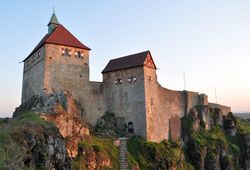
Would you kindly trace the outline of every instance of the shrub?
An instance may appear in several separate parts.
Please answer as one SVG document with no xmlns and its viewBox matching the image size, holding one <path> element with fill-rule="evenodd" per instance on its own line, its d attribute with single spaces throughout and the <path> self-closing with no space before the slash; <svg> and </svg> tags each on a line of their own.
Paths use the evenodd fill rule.
<svg viewBox="0 0 250 170">
<path fill-rule="evenodd" d="M 127 144 L 129 154 L 130 154 L 134 161 L 138 162 L 139 165 L 141 169 L 164 169 L 168 168 L 173 165 L 181 165 L 181 163 L 184 157 L 183 151 L 181 149 L 178 143 L 173 142 L 169 142 L 165 140 L 160 143 L 151 142 L 147 142 L 141 138 L 139 137 L 133 137 L 128 140 L 128 146 Z"/>
</svg>

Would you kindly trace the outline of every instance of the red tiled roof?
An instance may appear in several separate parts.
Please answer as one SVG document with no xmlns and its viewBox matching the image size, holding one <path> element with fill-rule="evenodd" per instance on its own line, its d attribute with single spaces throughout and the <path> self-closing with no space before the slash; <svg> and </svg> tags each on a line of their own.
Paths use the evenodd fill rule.
<svg viewBox="0 0 250 170">
<path fill-rule="evenodd" d="M 46 34 L 43 38 L 38 44 L 32 51 L 28 56 L 28 57 L 23 60 L 24 61 L 25 61 L 34 53 L 43 45 L 46 43 L 53 44 L 68 46 L 73 47 L 80 48 L 88 50 L 92 50 L 91 49 L 83 44 L 69 31 L 62 25 L 60 25 L 50 34 Z"/>
<path fill-rule="evenodd" d="M 150 51 L 145 51 L 140 53 L 130 55 L 123 57 L 111 60 L 109 62 L 106 66 L 102 72 L 103 73 L 125 69 L 137 67 L 146 65 L 145 64 L 145 61 L 149 53 L 150 57 L 151 55 Z M 157 68 L 153 62 L 154 68 L 155 69 Z"/>
</svg>

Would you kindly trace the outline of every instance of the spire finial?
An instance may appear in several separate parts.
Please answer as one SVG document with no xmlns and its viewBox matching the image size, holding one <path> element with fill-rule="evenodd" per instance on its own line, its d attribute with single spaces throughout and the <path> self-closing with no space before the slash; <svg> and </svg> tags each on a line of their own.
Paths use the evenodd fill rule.
<svg viewBox="0 0 250 170">
<path fill-rule="evenodd" d="M 52 7 L 53 11 L 54 14 L 55 12 L 55 7 Z"/>
<path fill-rule="evenodd" d="M 53 6 L 53 13 L 49 22 L 47 26 L 48 26 L 48 31 L 49 33 L 53 32 L 54 29 L 59 25 L 60 25 L 57 19 L 55 12 L 55 8 Z"/>
</svg>

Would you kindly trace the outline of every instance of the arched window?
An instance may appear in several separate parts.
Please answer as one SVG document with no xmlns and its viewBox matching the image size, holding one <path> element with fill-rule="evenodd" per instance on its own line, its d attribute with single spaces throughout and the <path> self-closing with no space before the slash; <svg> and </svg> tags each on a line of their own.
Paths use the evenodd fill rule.
<svg viewBox="0 0 250 170">
<path fill-rule="evenodd" d="M 77 53 L 78 58 L 81 58 L 81 52 L 79 50 Z"/>
<path fill-rule="evenodd" d="M 79 58 L 83 59 L 83 52 L 79 51 L 75 51 L 75 58 Z"/>
<path fill-rule="evenodd" d="M 134 126 L 132 122 L 129 122 L 128 125 L 128 133 L 134 133 Z"/>
</svg>

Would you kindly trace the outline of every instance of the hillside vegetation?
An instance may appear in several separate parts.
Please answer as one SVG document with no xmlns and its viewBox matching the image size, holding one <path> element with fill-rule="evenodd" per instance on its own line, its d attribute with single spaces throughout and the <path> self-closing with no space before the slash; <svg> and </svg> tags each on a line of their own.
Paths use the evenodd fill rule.
<svg viewBox="0 0 250 170">
<path fill-rule="evenodd" d="M 70 167 L 70 162 L 67 155 L 64 139 L 63 139 L 55 125 L 49 122 L 43 120 L 37 115 L 33 113 L 29 112 L 21 115 L 19 118 L 13 119 L 6 118 L 6 119 L 0 119 L 0 169 L 45 169 L 54 167 L 58 169 L 63 168 Z"/>
<path fill-rule="evenodd" d="M 181 170 L 204 169 L 208 170 L 225 169 L 234 170 L 247 169 L 250 156 L 250 121 L 237 118 L 230 114 L 224 117 L 220 124 L 212 114 L 214 122 L 208 130 L 205 126 L 206 122 L 199 121 L 198 115 L 190 113 L 182 118 L 182 134 L 183 142 L 163 141 L 159 143 L 147 142 L 141 138 L 136 136 L 130 137 L 127 142 L 129 168 L 135 170 L 153 170 L 157 169 L 162 170 L 174 169 Z M 115 137 L 103 138 L 105 137 L 90 136 L 81 140 L 78 144 L 78 155 L 74 158 L 69 158 L 65 144 L 65 139 L 61 135 L 55 124 L 46 121 L 42 119 L 34 113 L 28 112 L 14 119 L 0 119 L 0 169 L 64 169 L 107 169 L 119 169 L 119 148 L 114 145 Z M 200 122 L 198 128 L 193 125 L 198 121 Z"/>
</svg>

